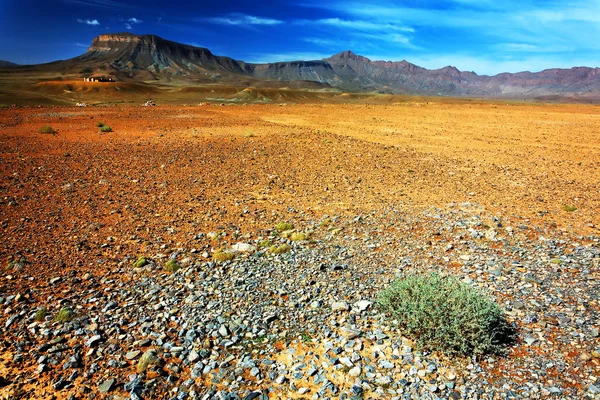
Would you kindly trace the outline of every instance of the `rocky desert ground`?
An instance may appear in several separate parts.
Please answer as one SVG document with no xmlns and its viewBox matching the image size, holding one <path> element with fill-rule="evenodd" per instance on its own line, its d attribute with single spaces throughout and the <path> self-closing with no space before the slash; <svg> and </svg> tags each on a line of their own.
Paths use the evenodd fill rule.
<svg viewBox="0 0 600 400">
<path fill-rule="evenodd" d="M 2 273 L 0 279 L 0 397 L 8 399 L 489 399 L 600 398 L 600 107 L 592 105 L 540 104 L 438 100 L 371 105 L 361 104 L 250 105 L 42 107 L 0 109 L 0 200 Z M 377 294 L 399 275 L 410 270 L 443 271 L 487 292 L 505 311 L 518 336 L 503 356 L 449 357 L 434 350 L 421 350 L 377 304 Z M 99 123 L 113 128 L 102 133 Z"/>
</svg>

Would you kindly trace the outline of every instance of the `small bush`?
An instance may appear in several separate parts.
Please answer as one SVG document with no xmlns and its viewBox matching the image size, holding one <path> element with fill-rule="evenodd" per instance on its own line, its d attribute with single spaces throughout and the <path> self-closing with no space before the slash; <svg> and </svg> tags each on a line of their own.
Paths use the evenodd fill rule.
<svg viewBox="0 0 600 400">
<path fill-rule="evenodd" d="M 182 267 L 174 260 L 172 259 L 166 262 L 165 267 L 164 267 L 166 271 L 173 273 L 179 270 Z"/>
<path fill-rule="evenodd" d="M 573 212 L 577 210 L 578 209 L 574 206 L 566 205 L 562 207 L 563 210 L 567 212 Z"/>
<path fill-rule="evenodd" d="M 55 321 L 63 323 L 72 321 L 75 317 L 75 313 L 68 307 L 63 307 L 54 318 Z"/>
<path fill-rule="evenodd" d="M 140 268 L 148 264 L 150 262 L 145 257 L 141 256 L 134 262 L 133 267 L 134 268 Z"/>
<path fill-rule="evenodd" d="M 264 240 L 263 240 L 259 243 L 259 247 L 264 248 L 270 247 L 272 244 L 272 242 L 270 240 L 266 239 Z"/>
<path fill-rule="evenodd" d="M 378 301 L 380 308 L 398 320 L 401 326 L 416 342 L 419 347 L 431 350 L 439 350 L 449 355 L 492 354 L 502 353 L 506 344 L 511 341 L 513 334 L 512 329 L 506 320 L 503 312 L 498 305 L 482 293 L 478 288 L 470 286 L 451 276 L 446 276 L 434 273 L 429 275 L 413 273 L 393 282 L 389 288 L 380 293 Z"/>
<path fill-rule="evenodd" d="M 301 241 L 308 240 L 309 236 L 305 233 L 301 232 L 295 232 L 290 236 L 290 240 L 295 241 Z"/>
<path fill-rule="evenodd" d="M 229 251 L 216 251 L 213 255 L 213 260 L 217 262 L 224 262 L 229 261 L 233 259 L 235 255 L 233 252 Z"/>
<path fill-rule="evenodd" d="M 55 134 L 58 132 L 50 126 L 41 126 L 43 127 L 39 128 L 38 132 L 42 134 Z"/>
<path fill-rule="evenodd" d="M 104 126 L 100 127 L 100 132 L 107 133 L 107 132 L 111 132 L 113 131 L 111 127 L 106 125 L 102 125 Z"/>
<path fill-rule="evenodd" d="M 8 261 L 7 269 L 9 270 L 13 270 L 17 271 L 22 269 L 29 263 L 26 259 L 26 258 L 22 256 L 17 259 L 14 259 L 9 262 Z"/>
<path fill-rule="evenodd" d="M 97 125 L 98 128 L 102 128 L 104 125 L 104 123 L 100 122 L 98 122 Z"/>
<path fill-rule="evenodd" d="M 34 320 L 38 322 L 43 322 L 48 314 L 47 308 L 43 307 L 37 310 L 34 317 Z"/>
<path fill-rule="evenodd" d="M 291 249 L 290 245 L 286 243 L 279 246 L 274 245 L 269 248 L 269 252 L 275 254 L 283 254 L 289 252 Z"/>
<path fill-rule="evenodd" d="M 280 232 L 287 231 L 293 229 L 293 225 L 289 223 L 285 222 L 281 222 L 277 224 L 275 228 Z"/>
</svg>

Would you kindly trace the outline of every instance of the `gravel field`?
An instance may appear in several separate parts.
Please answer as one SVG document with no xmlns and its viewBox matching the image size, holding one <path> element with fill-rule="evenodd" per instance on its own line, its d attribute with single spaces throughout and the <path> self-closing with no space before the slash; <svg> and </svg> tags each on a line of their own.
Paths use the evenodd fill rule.
<svg viewBox="0 0 600 400">
<path fill-rule="evenodd" d="M 0 397 L 8 399 L 489 399 L 600 398 L 600 186 L 598 106 L 406 103 L 386 106 L 303 105 L 299 106 L 104 107 L 0 110 L 0 198 L 2 275 L 0 279 Z M 517 335 L 503 356 L 449 357 L 432 349 L 419 349 L 394 319 L 379 309 L 376 296 L 395 279 L 412 270 L 445 272 L 484 291 L 504 309 Z M 56 135 L 37 133 L 42 124 L 56 128 Z M 97 122 L 112 126 L 114 132 L 100 133 Z"/>
</svg>

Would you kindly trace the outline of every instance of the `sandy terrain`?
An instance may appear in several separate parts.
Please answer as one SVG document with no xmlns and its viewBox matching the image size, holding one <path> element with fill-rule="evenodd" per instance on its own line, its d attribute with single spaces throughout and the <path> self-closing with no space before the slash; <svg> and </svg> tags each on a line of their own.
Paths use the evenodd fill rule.
<svg viewBox="0 0 600 400">
<path fill-rule="evenodd" d="M 128 274 L 113 274 L 116 268 L 127 268 L 138 255 L 200 254 L 240 240 L 257 240 L 281 220 L 303 227 L 312 226 L 328 218 L 350 221 L 357 216 L 383 216 L 366 235 L 387 232 L 390 208 L 402 214 L 401 221 L 412 221 L 411 239 L 431 244 L 433 232 L 427 222 L 419 229 L 419 218 L 435 208 L 446 209 L 452 204 L 465 205 L 484 221 L 503 220 L 503 226 L 522 227 L 522 241 L 537 241 L 542 235 L 597 246 L 600 232 L 600 107 L 588 105 L 539 105 L 438 101 L 377 105 L 306 105 L 166 106 L 150 107 L 128 106 L 73 108 L 20 108 L 0 110 L 0 203 L 2 230 L 0 258 L 4 264 L 23 256 L 28 262 L 21 271 L 5 271 L 0 284 L 0 298 L 22 293 L 27 316 L 43 303 L 55 309 L 78 290 L 70 280 L 91 274 L 108 287 L 115 282 L 134 282 Z M 6 396 L 50 399 L 56 376 L 46 371 L 38 376 L 35 358 L 19 365 L 8 360 L 17 352 L 31 353 L 23 335 L 3 330 L 2 376 L 12 383 L 1 389 Z M 576 376 L 597 374 L 599 362 L 592 357 L 583 364 L 573 361 L 562 376 L 546 386 L 561 384 L 566 396 L 576 398 L 591 383 Z M 509 367 L 527 370 L 525 345 L 521 342 L 506 362 Z M 380 244 L 382 265 L 392 265 L 399 240 Z M 580 354 L 598 347 L 597 338 L 585 345 L 572 345 L 567 360 L 579 360 Z M 231 232 L 222 242 L 196 243 L 198 233 Z M 3 306 L 2 325 L 21 308 L 14 302 Z M 103 379 L 78 377 L 73 386 L 87 385 L 93 389 Z M 56 135 L 37 133 L 44 124 L 58 130 Z M 97 122 L 112 126 L 113 132 L 99 133 Z M 557 348 L 545 347 L 535 355 L 552 354 Z M 598 311 L 598 303 L 589 303 L 589 310 Z M 395 271 L 384 269 L 382 275 L 391 277 Z M 497 365 L 486 369 L 498 376 Z M 121 375 L 136 371 L 134 365 Z M 592 275 L 599 268 L 589 265 Z M 63 278 L 48 285 L 53 277 Z"/>
</svg>

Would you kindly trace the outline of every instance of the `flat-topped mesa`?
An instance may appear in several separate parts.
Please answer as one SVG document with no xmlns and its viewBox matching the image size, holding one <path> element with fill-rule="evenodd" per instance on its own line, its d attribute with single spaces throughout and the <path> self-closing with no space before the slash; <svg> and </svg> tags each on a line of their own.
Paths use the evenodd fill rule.
<svg viewBox="0 0 600 400">
<path fill-rule="evenodd" d="M 88 48 L 88 52 L 92 52 L 97 51 L 105 52 L 118 50 L 124 47 L 124 45 L 128 45 L 132 43 L 140 43 L 142 40 L 142 36 L 140 36 L 128 33 L 120 33 L 116 34 L 103 34 L 96 37 L 92 40 L 92 45 Z"/>
</svg>

